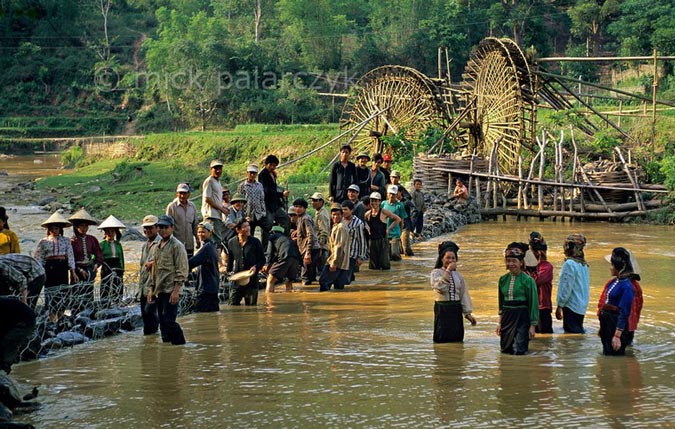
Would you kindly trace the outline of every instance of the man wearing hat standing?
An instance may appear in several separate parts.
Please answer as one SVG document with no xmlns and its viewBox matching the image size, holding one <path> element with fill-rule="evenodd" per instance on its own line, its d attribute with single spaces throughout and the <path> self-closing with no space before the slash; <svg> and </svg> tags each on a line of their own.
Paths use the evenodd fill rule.
<svg viewBox="0 0 675 429">
<path fill-rule="evenodd" d="M 398 187 L 394 185 L 390 185 L 387 190 L 387 201 L 383 201 L 381 204 L 382 208 L 394 214 L 401 219 L 401 223 L 395 223 L 390 219 L 387 220 L 387 227 L 391 226 L 387 237 L 389 241 L 390 249 L 390 259 L 393 261 L 401 261 L 401 228 L 407 216 L 405 209 L 402 203 L 398 201 Z"/>
<path fill-rule="evenodd" d="M 343 214 L 341 204 L 333 203 L 331 206 L 331 218 L 333 222 L 333 227 L 331 231 L 329 242 L 330 250 L 330 255 L 323 269 L 319 279 L 320 291 L 329 291 L 332 285 L 337 290 L 344 289 L 344 286 L 348 281 L 350 262 L 350 243 L 348 227 L 342 222 Z"/>
<path fill-rule="evenodd" d="M 269 239 L 268 245 L 265 253 L 266 261 L 261 271 L 268 273 L 267 279 L 266 292 L 271 293 L 275 292 L 275 284 L 286 278 L 285 286 L 287 291 L 293 291 L 292 282 L 297 278 L 300 259 L 299 251 L 290 238 L 284 234 L 284 228 L 276 224 L 272 229 Z"/>
<path fill-rule="evenodd" d="M 412 212 L 414 208 L 411 195 L 400 182 L 401 178 L 400 172 L 394 170 L 391 174 L 391 180 L 393 185 L 397 186 L 398 191 L 397 194 L 397 200 L 403 205 L 406 216 L 403 220 L 403 223 L 401 237 L 404 254 L 407 256 L 414 256 L 414 253 L 412 249 L 411 232 L 413 228 L 412 221 Z"/>
<path fill-rule="evenodd" d="M 248 275 L 234 286 L 230 293 L 229 302 L 230 305 L 240 305 L 242 299 L 244 299 L 245 305 L 257 305 L 258 291 L 258 277 L 256 274 L 261 270 L 265 263 L 265 256 L 263 247 L 260 241 L 251 234 L 251 229 L 250 224 L 246 219 L 242 219 L 235 227 L 237 235 L 228 241 L 228 246 L 227 273 L 239 273 L 243 271 L 248 271 Z"/>
<path fill-rule="evenodd" d="M 354 273 L 358 271 L 363 261 L 367 259 L 367 242 L 365 234 L 365 225 L 363 221 L 354 215 L 354 204 L 350 201 L 346 201 L 342 203 L 343 217 L 343 221 L 348 229 L 350 241 L 350 249 L 349 253 L 350 263 L 349 272 L 346 284 L 350 284 L 355 278 Z"/>
<path fill-rule="evenodd" d="M 318 239 L 313 220 L 306 212 L 308 204 L 304 199 L 298 198 L 293 203 L 296 216 L 296 232 L 295 236 L 298 248 L 301 255 L 303 264 L 301 272 L 301 276 L 304 285 L 309 285 L 316 279 L 317 269 L 320 265 L 321 261 L 321 248 Z"/>
<path fill-rule="evenodd" d="M 198 237 L 202 244 L 201 247 L 195 255 L 189 258 L 188 263 L 190 271 L 195 267 L 199 267 L 198 278 L 197 276 L 198 286 L 197 288 L 198 292 L 196 307 L 196 312 L 214 312 L 219 310 L 219 300 L 218 295 L 219 289 L 218 252 L 215 245 L 211 239 L 213 227 L 210 223 L 203 222 L 198 224 Z"/>
<path fill-rule="evenodd" d="M 279 164 L 279 159 L 274 155 L 270 155 L 265 158 L 264 162 L 265 166 L 259 174 L 258 181 L 263 185 L 267 222 L 270 226 L 275 222 L 284 229 L 284 233 L 288 236 L 290 232 L 290 221 L 286 212 L 287 210 L 285 199 L 288 197 L 289 193 L 287 190 L 279 190 L 277 183 L 277 174 L 276 169 Z"/>
<path fill-rule="evenodd" d="M 223 163 L 218 160 L 213 160 L 210 164 L 211 175 L 204 180 L 202 187 L 202 200 L 201 213 L 204 220 L 210 223 L 214 226 L 213 234 L 218 242 L 222 241 L 225 235 L 226 231 L 222 218 L 222 214 L 229 215 L 229 209 L 222 205 L 222 187 L 219 181 L 223 170 Z"/>
<path fill-rule="evenodd" d="M 383 162 L 381 167 L 380 168 L 380 169 L 383 174 L 385 178 L 385 182 L 387 185 L 391 184 L 391 170 L 392 158 L 390 154 L 385 154 L 382 158 Z"/>
<path fill-rule="evenodd" d="M 195 249 L 195 239 L 197 243 L 196 248 L 200 248 L 200 243 L 197 237 L 197 230 L 198 220 L 195 205 L 189 200 L 190 196 L 190 188 L 188 184 L 184 183 L 180 183 L 177 187 L 176 192 L 176 197 L 166 208 L 165 214 L 171 216 L 175 222 L 175 227 L 174 236 L 185 246 L 188 257 L 193 256 Z"/>
<path fill-rule="evenodd" d="M 242 219 L 246 217 L 244 207 L 246 203 L 246 198 L 242 195 L 238 193 L 235 193 L 231 200 L 230 212 L 225 222 L 227 230 L 225 241 L 224 239 L 225 245 L 232 238 L 236 235 L 235 228 L 236 224 Z"/>
<path fill-rule="evenodd" d="M 352 211 L 354 216 L 358 218 L 362 221 L 364 220 L 365 213 L 367 209 L 365 205 L 359 198 L 360 194 L 360 187 L 354 184 L 349 186 L 347 193 L 348 195 L 348 200 L 352 203 L 353 207 Z"/>
<path fill-rule="evenodd" d="M 359 193 L 363 196 L 369 195 L 371 191 L 371 175 L 370 170 L 367 164 L 370 160 L 370 157 L 367 152 L 360 152 L 356 158 L 357 162 L 356 171 L 356 184 L 359 189 Z"/>
<path fill-rule="evenodd" d="M 256 180 L 258 173 L 258 166 L 255 164 L 249 164 L 247 167 L 247 179 L 238 186 L 238 193 L 245 197 L 247 202 L 245 212 L 250 224 L 251 231 L 251 235 L 254 236 L 256 227 L 261 228 L 261 240 L 264 248 L 267 244 L 269 232 L 272 226 L 271 222 L 268 222 L 267 213 L 265 205 L 265 192 L 262 184 Z"/>
<path fill-rule="evenodd" d="M 331 230 L 331 216 L 325 206 L 325 201 L 322 193 L 316 192 L 310 197 L 311 205 L 315 210 L 314 223 L 321 251 L 320 262 L 320 267 L 325 264 L 329 254 L 329 238 Z"/>
<path fill-rule="evenodd" d="M 157 311 L 157 302 L 148 303 L 148 294 L 152 289 L 152 284 L 153 280 L 152 273 L 152 266 L 154 262 L 154 253 L 156 245 L 160 242 L 161 238 L 158 234 L 159 229 L 157 224 L 159 219 L 153 215 L 146 215 L 142 221 L 143 234 L 148 240 L 142 244 L 139 266 L 140 306 L 143 323 L 143 329 L 144 335 L 149 335 L 157 333 L 159 326 L 159 321 Z"/>
<path fill-rule="evenodd" d="M 347 188 L 352 184 L 356 184 L 356 166 L 349 160 L 352 150 L 350 144 L 345 144 L 340 149 L 339 155 L 340 159 L 333 164 L 329 178 L 329 198 L 331 202 L 341 203 L 347 199 Z"/>
<path fill-rule="evenodd" d="M 188 272 L 188 258 L 183 244 L 173 236 L 174 226 L 174 221 L 172 217 L 165 215 L 159 217 L 157 224 L 159 229 L 160 242 L 155 246 L 154 251 L 152 268 L 153 286 L 147 297 L 149 304 L 156 301 L 161 333 L 163 342 L 170 342 L 175 345 L 185 344 L 185 338 L 182 330 L 176 320 L 181 289 Z"/>
<path fill-rule="evenodd" d="M 101 247 L 98 240 L 93 236 L 88 234 L 89 226 L 98 224 L 88 212 L 83 207 L 68 219 L 72 223 L 74 235 L 70 239 L 76 266 L 79 282 L 73 286 L 72 295 L 76 303 L 74 311 L 82 310 L 86 307 L 92 307 L 94 300 L 94 282 L 97 270 L 102 266 L 104 261 Z"/>
<path fill-rule="evenodd" d="M 376 192 L 382 194 L 386 192 L 386 184 L 387 184 L 385 176 L 381 168 L 383 162 L 383 158 L 380 153 L 373 154 L 373 161 L 370 172 L 371 176 L 370 181 L 370 190 L 367 192 Z M 366 192 L 363 196 L 368 195 Z"/>
</svg>

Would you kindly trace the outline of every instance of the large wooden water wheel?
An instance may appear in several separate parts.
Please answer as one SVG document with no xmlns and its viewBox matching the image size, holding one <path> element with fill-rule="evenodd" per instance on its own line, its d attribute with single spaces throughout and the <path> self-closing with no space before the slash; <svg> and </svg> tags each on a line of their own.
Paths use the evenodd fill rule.
<svg viewBox="0 0 675 429">
<path fill-rule="evenodd" d="M 534 117 L 534 103 L 531 103 L 532 85 L 529 67 L 523 53 L 514 42 L 508 39 L 486 38 L 479 45 L 472 54 L 465 69 L 463 86 L 466 92 L 465 101 L 465 109 L 469 109 L 464 122 L 459 125 L 468 129 L 468 144 L 471 150 L 475 149 L 478 154 L 489 157 L 495 147 L 498 166 L 501 173 L 514 173 L 517 168 L 518 161 L 523 143 L 529 140 L 530 124 Z"/>
<path fill-rule="evenodd" d="M 351 140 L 355 149 L 382 152 L 382 136 L 400 135 L 407 140 L 417 138 L 421 132 L 432 126 L 441 126 L 446 119 L 443 113 L 443 107 L 440 101 L 438 88 L 431 80 L 417 70 L 407 67 L 388 65 L 371 70 L 358 80 L 344 106 L 340 120 L 341 129 L 345 130 L 364 123 L 363 127 L 357 127 L 358 133 L 348 133 L 342 141 Z"/>
</svg>

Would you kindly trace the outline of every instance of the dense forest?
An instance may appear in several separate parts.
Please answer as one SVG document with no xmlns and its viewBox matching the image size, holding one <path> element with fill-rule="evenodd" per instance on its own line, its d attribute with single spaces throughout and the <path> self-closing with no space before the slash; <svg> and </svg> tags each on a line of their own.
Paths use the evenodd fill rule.
<svg viewBox="0 0 675 429">
<path fill-rule="evenodd" d="M 377 0 L 0 0 L 0 83 L 0 126 L 4 130 L 40 123 L 46 134 L 84 132 L 141 132 L 223 126 L 250 122 L 283 123 L 331 122 L 338 118 L 340 105 L 318 93 L 344 92 L 366 71 L 383 64 L 407 65 L 434 76 L 436 70 L 438 46 L 449 48 L 452 77 L 458 81 L 471 50 L 484 36 L 511 37 L 530 55 L 651 55 L 654 49 L 661 55 L 675 55 L 675 3 L 671 0 Z M 598 70 L 586 65 L 569 65 L 558 71 L 591 80 L 599 79 Z M 675 99 L 675 78 L 666 75 L 658 89 L 665 98 Z M 32 126 L 34 136 L 41 128 Z"/>
</svg>

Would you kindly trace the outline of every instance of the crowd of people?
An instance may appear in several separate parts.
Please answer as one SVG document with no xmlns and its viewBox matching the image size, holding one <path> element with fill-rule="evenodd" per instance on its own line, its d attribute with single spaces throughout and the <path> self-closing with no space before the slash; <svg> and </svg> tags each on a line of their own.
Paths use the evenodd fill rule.
<svg viewBox="0 0 675 429">
<path fill-rule="evenodd" d="M 538 333 L 552 334 L 552 292 L 553 266 L 547 259 L 547 243 L 539 232 L 531 232 L 529 242 L 511 242 L 504 252 L 507 273 L 500 277 L 498 284 L 498 297 L 499 319 L 495 334 L 500 337 L 500 348 L 503 353 L 521 355 L 528 352 L 529 342 Z M 624 355 L 626 347 L 632 344 L 641 314 L 643 301 L 640 280 L 640 267 L 630 251 L 622 247 L 616 247 L 606 258 L 610 265 L 611 278 L 605 285 L 597 303 L 597 314 L 600 324 L 599 334 L 605 355 Z M 463 315 L 473 326 L 477 322 L 472 313 L 472 303 L 465 280 L 456 270 L 459 246 L 450 240 L 439 244 L 437 261 L 430 278 L 435 300 L 434 313 L 434 342 L 462 342 L 464 337 Z M 584 320 L 590 299 L 590 287 L 589 268 L 584 256 L 585 238 L 582 234 L 571 234 L 564 240 L 563 247 L 565 259 L 559 275 L 557 296 L 556 319 L 562 320 L 564 332 L 570 334 L 585 334 Z"/>
<path fill-rule="evenodd" d="M 176 321 L 181 291 L 186 284 L 195 284 L 197 312 L 219 311 L 225 278 L 228 284 L 227 302 L 231 305 L 256 305 L 262 279 L 266 293 L 273 293 L 281 282 L 291 292 L 295 281 L 309 286 L 318 281 L 319 291 L 340 290 L 354 281 L 366 260 L 370 270 L 390 270 L 391 263 L 413 255 L 412 237 L 421 234 L 424 225 L 425 201 L 421 180 L 414 180 L 412 193 L 402 185 L 400 172 L 390 169 L 390 155 L 358 153 L 355 165 L 351 160 L 351 146 L 343 145 L 331 170 L 327 198 L 320 192 L 288 202 L 289 192 L 277 184 L 278 157 L 267 155 L 262 168 L 250 163 L 234 195 L 220 182 L 224 163 L 214 159 L 210 164 L 210 175 L 203 181 L 200 212 L 191 200 L 192 187 L 186 183 L 177 184 L 175 196 L 161 216 L 147 214 L 141 223 L 146 240 L 141 247 L 139 285 L 144 334 L 160 333 L 164 343 L 185 344 L 184 332 Z M 38 242 L 33 257 L 21 255 L 17 236 L 9 229 L 6 211 L 0 207 L 0 274 L 4 277 L 2 295 L 15 294 L 33 310 L 44 285 L 45 308 L 54 322 L 69 308 L 73 314 L 94 303 L 94 281 L 100 272 L 99 307 L 120 303 L 124 294 L 125 261 L 120 239 L 125 225 L 112 215 L 100 224 L 82 207 L 67 219 L 57 211 L 42 223 L 47 235 Z M 552 333 L 552 289 L 553 267 L 547 260 L 547 245 L 540 233 L 532 232 L 529 243 L 513 242 L 505 250 L 506 273 L 498 281 L 499 322 L 496 331 L 504 353 L 525 354 L 535 333 Z M 609 259 L 613 276 L 604 289 L 597 307 L 604 354 L 623 354 L 633 338 L 642 305 L 638 263 L 628 250 L 616 247 Z M 463 277 L 456 270 L 459 248 L 453 241 L 439 244 L 438 260 L 430 276 L 434 295 L 434 342 L 464 341 L 463 317 L 475 326 L 469 289 Z M 581 234 L 569 235 L 562 247 L 566 258 L 559 275 L 556 318 L 562 320 L 564 333 L 584 333 L 584 317 L 589 303 L 590 278 L 583 251 L 586 241 Z M 460 202 L 468 199 L 468 190 L 460 178 L 452 196 Z M 92 225 L 103 231 L 104 238 L 99 241 L 87 232 Z M 64 229 L 73 226 L 72 238 L 64 237 Z"/>
</svg>

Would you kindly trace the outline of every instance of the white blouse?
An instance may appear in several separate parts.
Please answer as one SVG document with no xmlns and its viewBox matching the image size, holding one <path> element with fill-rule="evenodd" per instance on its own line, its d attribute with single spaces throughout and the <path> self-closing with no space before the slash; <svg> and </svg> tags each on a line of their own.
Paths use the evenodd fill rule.
<svg viewBox="0 0 675 429">
<path fill-rule="evenodd" d="M 60 256 L 65 256 L 68 262 L 68 265 L 71 270 L 75 270 L 75 264 L 74 255 L 70 239 L 62 236 L 55 237 L 51 236 L 47 236 L 39 241 L 36 248 L 34 257 L 44 266 L 47 259 L 51 257 Z"/>
<path fill-rule="evenodd" d="M 434 297 L 435 301 L 461 301 L 462 309 L 464 316 L 472 313 L 472 304 L 467 285 L 461 274 L 456 271 L 452 271 L 451 275 L 442 268 L 432 270 L 430 278 L 431 286 L 434 291 Z"/>
</svg>

